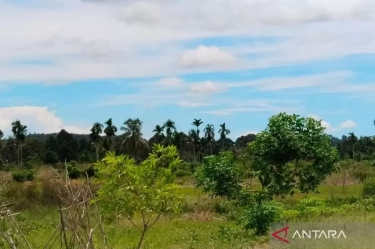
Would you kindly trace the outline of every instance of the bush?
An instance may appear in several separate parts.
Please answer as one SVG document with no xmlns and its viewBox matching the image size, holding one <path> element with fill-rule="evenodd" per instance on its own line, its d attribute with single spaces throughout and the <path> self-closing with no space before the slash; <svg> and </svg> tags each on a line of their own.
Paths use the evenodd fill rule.
<svg viewBox="0 0 375 249">
<path fill-rule="evenodd" d="M 265 201 L 267 202 L 262 202 L 255 204 L 257 205 L 252 205 L 245 209 L 245 211 L 241 218 L 241 222 L 243 223 L 245 229 L 254 229 L 256 235 L 260 236 L 265 235 L 268 233 L 271 223 L 280 221 L 281 219 L 282 208 L 279 203 L 272 201 Z"/>
<path fill-rule="evenodd" d="M 19 170 L 21 171 L 14 172 L 12 175 L 14 181 L 19 182 L 31 181 L 34 180 L 34 176 L 35 172 L 31 170 Z"/>
<path fill-rule="evenodd" d="M 213 196 L 224 196 L 230 198 L 235 197 L 241 189 L 240 183 L 241 181 L 240 169 L 234 161 L 233 154 L 228 152 L 223 152 L 216 156 L 211 156 L 204 158 L 204 164 L 196 170 L 194 175 L 197 182 L 197 187 L 202 187 L 204 192 L 211 192 Z"/>
<path fill-rule="evenodd" d="M 80 170 L 76 167 L 70 164 L 68 164 L 67 169 L 69 178 L 72 179 L 76 179 L 80 178 L 82 174 Z"/>
<path fill-rule="evenodd" d="M 373 177 L 371 178 L 369 178 L 364 181 L 363 188 L 362 192 L 363 198 L 370 198 L 375 196 L 375 178 Z"/>
</svg>

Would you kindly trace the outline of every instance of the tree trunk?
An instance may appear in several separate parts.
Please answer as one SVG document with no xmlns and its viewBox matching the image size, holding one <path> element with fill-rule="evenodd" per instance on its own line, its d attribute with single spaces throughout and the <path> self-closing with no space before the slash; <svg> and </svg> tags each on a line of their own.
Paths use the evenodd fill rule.
<svg viewBox="0 0 375 249">
<path fill-rule="evenodd" d="M 140 239 L 137 246 L 137 249 L 141 249 L 144 237 L 147 230 L 147 228 L 144 228 L 142 231 Z"/>
<path fill-rule="evenodd" d="M 98 143 L 96 146 L 96 160 L 99 161 L 99 150 L 98 152 L 99 148 Z"/>
<path fill-rule="evenodd" d="M 22 148 L 23 146 L 21 142 L 21 155 L 20 153 L 21 161 L 21 168 L 23 168 L 23 153 Z"/>
</svg>

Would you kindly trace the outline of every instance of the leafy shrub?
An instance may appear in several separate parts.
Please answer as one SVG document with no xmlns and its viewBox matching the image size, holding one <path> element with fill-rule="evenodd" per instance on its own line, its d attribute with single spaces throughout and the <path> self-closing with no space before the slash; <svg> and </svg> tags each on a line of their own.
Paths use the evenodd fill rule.
<svg viewBox="0 0 375 249">
<path fill-rule="evenodd" d="M 22 170 L 14 172 L 13 172 L 12 176 L 14 181 L 19 182 L 31 181 L 34 180 L 34 176 L 35 172 L 31 170 Z"/>
<path fill-rule="evenodd" d="M 261 235 L 266 235 L 269 230 L 269 226 L 274 222 L 277 222 L 281 220 L 281 216 L 282 208 L 279 203 L 272 201 L 267 201 L 251 205 L 245 209 L 245 211 L 241 218 L 241 223 L 243 223 L 245 229 L 254 229 L 256 235 L 260 236 Z"/>
<path fill-rule="evenodd" d="M 375 177 L 371 178 L 370 178 L 364 181 L 362 193 L 363 197 L 366 198 L 374 197 L 375 195 Z"/>
<path fill-rule="evenodd" d="M 68 164 L 67 167 L 68 175 L 70 179 L 76 179 L 80 178 L 82 174 L 80 170 L 76 167 L 70 164 Z"/>
<path fill-rule="evenodd" d="M 194 175 L 197 182 L 197 187 L 202 187 L 204 192 L 211 192 L 213 196 L 225 196 L 229 198 L 233 198 L 238 192 L 241 188 L 240 184 L 241 178 L 239 167 L 235 163 L 233 158 L 233 154 L 228 152 L 223 152 L 218 155 L 206 157 L 204 159 L 203 165 L 199 167 L 196 171 Z"/>
</svg>

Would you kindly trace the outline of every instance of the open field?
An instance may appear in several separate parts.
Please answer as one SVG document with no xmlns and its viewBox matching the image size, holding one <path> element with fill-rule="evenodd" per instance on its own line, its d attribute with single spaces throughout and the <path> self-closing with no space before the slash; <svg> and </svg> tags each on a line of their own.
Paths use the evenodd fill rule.
<svg viewBox="0 0 375 249">
<path fill-rule="evenodd" d="M 235 220 L 237 210 L 231 206 L 224 211 L 220 208 L 225 201 L 223 198 L 211 198 L 200 189 L 194 188 L 194 180 L 189 177 L 175 179 L 182 186 L 178 193 L 184 195 L 186 201 L 183 212 L 179 215 L 171 215 L 163 216 L 157 224 L 149 231 L 143 248 L 189 249 L 196 248 L 216 248 L 220 249 L 233 248 L 267 248 L 268 237 L 257 237 L 250 231 L 242 230 Z M 331 184 L 322 184 L 319 188 L 319 193 L 302 194 L 297 192 L 294 196 L 276 199 L 285 206 L 284 220 L 297 221 L 362 221 L 375 222 L 375 209 L 366 209 L 356 208 L 350 204 L 361 199 L 362 185 L 355 183 L 345 186 L 335 186 Z M 12 196 L 16 199 L 15 210 L 20 212 L 15 218 L 33 248 L 42 248 L 53 235 L 59 220 L 59 213 L 56 207 L 52 207 L 51 203 L 43 202 L 43 198 L 47 198 L 50 190 L 44 186 L 46 179 L 38 178 L 34 181 L 21 183 L 12 182 L 9 187 L 8 197 Z M 105 225 L 109 243 L 116 249 L 133 248 L 139 238 L 139 231 L 126 220 L 120 218 Z M 323 199 L 330 203 L 324 206 L 322 212 L 318 213 L 314 210 L 307 211 L 306 216 L 292 213 L 295 208 L 301 200 L 313 200 L 314 198 Z M 257 181 L 253 180 L 253 188 L 258 190 L 259 186 Z M 52 248 L 60 248 L 60 243 L 56 243 Z M 134 221 L 139 222 L 139 218 Z"/>
</svg>

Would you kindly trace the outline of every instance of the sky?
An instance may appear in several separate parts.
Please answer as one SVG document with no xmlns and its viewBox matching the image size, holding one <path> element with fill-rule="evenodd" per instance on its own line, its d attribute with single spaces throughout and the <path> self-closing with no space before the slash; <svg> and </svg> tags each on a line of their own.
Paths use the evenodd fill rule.
<svg viewBox="0 0 375 249">
<path fill-rule="evenodd" d="M 201 119 L 205 124 L 213 124 L 218 132 L 220 124 L 225 122 L 231 133 L 229 137 L 235 139 L 240 136 L 265 130 L 270 117 L 281 112 L 293 113 L 321 120 L 328 133 L 338 137 L 353 131 L 359 136 L 375 134 L 374 118 L 375 66 L 375 0 L 344 1 L 340 0 L 238 0 L 234 1 L 214 0 L 142 0 L 0 0 L 0 129 L 7 135 L 11 135 L 11 123 L 17 119 L 27 126 L 30 133 L 52 133 L 65 129 L 70 133 L 88 134 L 94 121 L 103 123 L 110 117 L 119 128 L 129 118 L 140 118 L 143 122 L 143 135 L 149 139 L 156 124 L 162 125 L 168 118 L 175 121 L 178 131 L 189 132 L 193 118 Z"/>
</svg>

